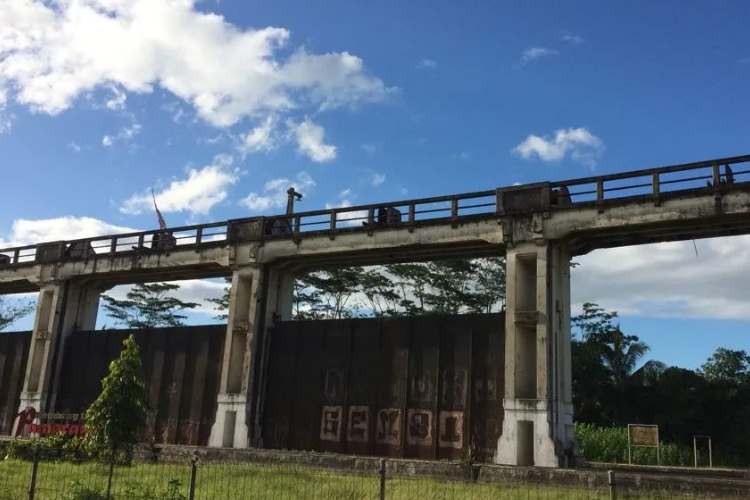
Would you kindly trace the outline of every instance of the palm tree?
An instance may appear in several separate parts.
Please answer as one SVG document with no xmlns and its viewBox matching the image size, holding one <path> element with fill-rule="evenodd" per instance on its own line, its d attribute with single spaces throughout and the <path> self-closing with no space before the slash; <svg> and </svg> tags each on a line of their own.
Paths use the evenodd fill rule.
<svg viewBox="0 0 750 500">
<path fill-rule="evenodd" d="M 636 367 L 641 359 L 651 349 L 646 343 L 639 340 L 637 336 L 623 334 L 618 324 L 618 326 L 606 332 L 604 336 L 604 341 L 600 347 L 603 364 L 609 372 L 613 383 L 615 387 L 622 388 L 634 373 Z"/>
</svg>

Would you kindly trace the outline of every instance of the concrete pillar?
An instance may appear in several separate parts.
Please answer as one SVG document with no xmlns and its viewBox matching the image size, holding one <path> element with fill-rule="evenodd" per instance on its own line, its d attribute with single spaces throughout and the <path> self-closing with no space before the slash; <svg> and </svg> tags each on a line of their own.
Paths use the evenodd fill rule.
<svg viewBox="0 0 750 500">
<path fill-rule="evenodd" d="M 270 267 L 267 272 L 266 277 L 264 321 L 264 334 L 262 348 L 259 348 L 259 368 L 256 372 L 258 378 L 255 384 L 255 393 L 256 397 L 254 410 L 253 447 L 263 448 L 262 416 L 264 409 L 266 385 L 264 376 L 266 372 L 267 360 L 271 344 L 271 338 L 275 324 L 280 321 L 291 321 L 293 314 L 295 273 L 289 269 L 280 269 L 276 267 Z"/>
<path fill-rule="evenodd" d="M 51 411 L 54 407 L 61 368 L 65 342 L 71 332 L 77 329 L 94 329 L 98 312 L 99 300 L 103 288 L 91 283 L 80 283 L 66 281 L 43 284 L 40 288 L 32 337 L 28 358 L 23 388 L 20 399 L 19 412 L 31 406 L 41 413 Z"/>
<path fill-rule="evenodd" d="M 240 268 L 233 272 L 229 306 L 227 328 L 224 345 L 220 386 L 217 402 L 217 411 L 209 439 L 209 446 L 244 448 L 248 446 L 248 429 L 246 420 L 250 377 L 254 340 L 262 292 L 262 274 L 259 267 Z"/>
<path fill-rule="evenodd" d="M 505 389 L 503 431 L 499 439 L 495 461 L 500 464 L 551 467 L 568 466 L 575 450 L 572 397 L 570 318 L 570 254 L 564 245 L 529 243 L 522 243 L 507 251 L 507 289 Z"/>
</svg>

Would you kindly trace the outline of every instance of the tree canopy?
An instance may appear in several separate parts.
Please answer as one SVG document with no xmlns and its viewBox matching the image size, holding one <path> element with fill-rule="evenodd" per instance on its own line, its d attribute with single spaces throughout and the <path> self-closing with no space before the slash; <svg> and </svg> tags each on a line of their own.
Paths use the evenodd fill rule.
<svg viewBox="0 0 750 500">
<path fill-rule="evenodd" d="M 187 317 L 179 312 L 198 307 L 199 303 L 185 302 L 169 294 L 179 289 L 179 285 L 170 283 L 142 283 L 134 286 L 127 294 L 123 301 L 106 295 L 102 296 L 105 310 L 114 319 L 116 323 L 132 329 L 136 329 L 181 326 Z"/>
<path fill-rule="evenodd" d="M 14 300 L 0 295 L 0 331 L 6 330 L 8 328 L 19 320 L 34 312 L 35 308 L 35 304 L 31 301 L 25 300 Z"/>
</svg>

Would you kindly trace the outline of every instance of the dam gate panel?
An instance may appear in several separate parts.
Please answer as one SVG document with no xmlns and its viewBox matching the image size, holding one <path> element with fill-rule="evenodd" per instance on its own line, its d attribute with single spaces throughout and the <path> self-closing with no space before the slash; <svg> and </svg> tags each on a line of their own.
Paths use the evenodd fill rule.
<svg viewBox="0 0 750 500">
<path fill-rule="evenodd" d="M 465 459 L 471 452 L 476 460 L 490 460 L 494 454 L 503 419 L 504 313 L 280 322 L 271 331 L 266 378 L 262 427 L 263 447 L 268 448 L 427 459 Z"/>
</svg>

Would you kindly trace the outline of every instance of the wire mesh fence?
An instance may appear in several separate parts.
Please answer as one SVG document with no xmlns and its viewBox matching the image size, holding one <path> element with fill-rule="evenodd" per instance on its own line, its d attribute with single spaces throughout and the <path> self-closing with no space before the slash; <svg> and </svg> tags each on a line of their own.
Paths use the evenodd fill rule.
<svg viewBox="0 0 750 500">
<path fill-rule="evenodd" d="M 352 470 L 287 461 L 279 463 L 217 459 L 201 459 L 196 455 L 173 462 L 132 461 L 126 464 L 39 456 L 38 452 L 31 460 L 7 459 L 0 462 L 0 500 L 235 500 L 244 499 L 313 500 L 496 500 L 580 500 L 725 498 L 729 499 L 750 498 L 750 485 L 746 482 L 726 482 L 715 488 L 675 491 L 652 479 L 648 488 L 632 486 L 642 481 L 630 481 L 631 486 L 619 486 L 614 474 L 604 481 L 589 480 L 586 484 L 565 485 L 553 480 L 523 480 L 483 478 L 478 468 L 454 466 L 452 474 L 437 473 L 427 474 L 422 472 L 431 467 L 423 463 L 417 466 L 398 464 L 394 461 L 364 461 Z"/>
</svg>

